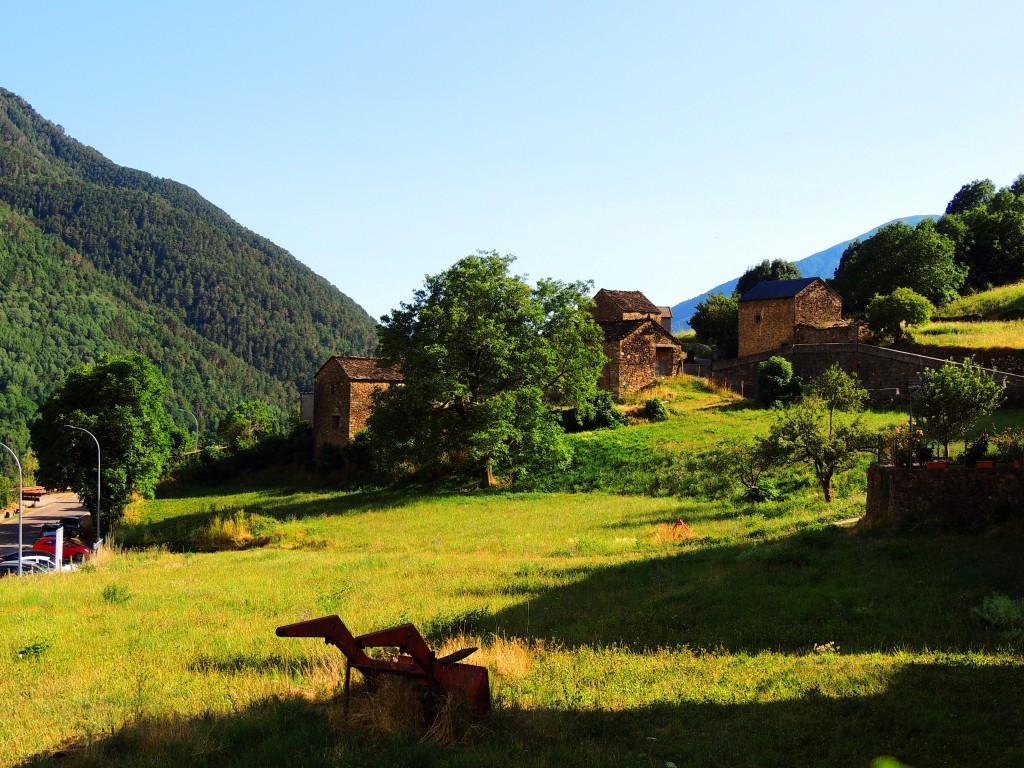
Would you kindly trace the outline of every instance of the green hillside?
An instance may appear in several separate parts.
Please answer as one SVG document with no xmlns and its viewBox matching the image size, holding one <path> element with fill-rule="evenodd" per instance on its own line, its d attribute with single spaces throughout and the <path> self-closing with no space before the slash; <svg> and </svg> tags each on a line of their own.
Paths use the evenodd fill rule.
<svg viewBox="0 0 1024 768">
<path fill-rule="evenodd" d="M 245 363 L 229 351 L 195 333 L 171 312 L 141 302 L 125 282 L 102 272 L 51 234 L 46 236 L 31 220 L 19 215 L 0 202 L 0 354 L 0 439 L 23 451 L 29 441 L 26 423 L 34 417 L 37 405 L 72 366 L 94 359 L 99 353 L 143 352 L 161 368 L 171 388 L 168 405 L 196 410 L 209 428 L 214 419 L 241 399 L 258 397 L 283 406 L 293 398 L 287 385 Z"/>
<path fill-rule="evenodd" d="M 375 323 L 361 307 L 279 247 L 248 230 L 186 186 L 117 165 L 64 134 L 63 129 L 39 116 L 22 98 L 0 88 L 0 196 L 5 224 L 0 265 L 4 318 L 0 326 L 5 342 L 0 351 L 0 423 L 22 424 L 32 402 L 47 393 L 69 367 L 105 351 L 124 350 L 143 351 L 161 365 L 178 397 L 213 420 L 239 397 L 264 397 L 287 409 L 329 354 L 368 354 L 375 345 Z"/>
</svg>

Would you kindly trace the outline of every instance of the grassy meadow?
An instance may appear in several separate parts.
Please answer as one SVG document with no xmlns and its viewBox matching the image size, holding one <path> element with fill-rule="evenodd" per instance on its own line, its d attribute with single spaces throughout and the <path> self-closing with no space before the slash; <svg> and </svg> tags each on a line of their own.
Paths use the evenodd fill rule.
<svg viewBox="0 0 1024 768">
<path fill-rule="evenodd" d="M 680 457 L 764 429 L 771 415 L 689 379 L 663 390 L 670 421 L 573 436 L 578 458 L 561 478 L 538 478 L 531 492 L 404 489 L 351 491 L 286 486 L 267 477 L 261 487 L 163 487 L 159 499 L 134 506 L 117 535 L 120 548 L 78 573 L 2 580 L 0 589 L 0 766 L 208 766 L 259 765 L 348 766 L 867 766 L 884 754 L 910 766 L 1018 766 L 1024 764 L 1024 625 L 1008 600 L 1024 596 L 1020 538 L 855 531 L 847 522 L 863 512 L 863 466 L 837 481 L 837 499 L 827 506 L 805 472 L 789 471 L 780 480 L 786 499 L 746 505 Z M 456 716 L 424 737 L 415 720 L 398 717 L 402 697 L 356 695 L 348 718 L 341 709 L 342 655 L 317 640 L 276 638 L 277 625 L 337 612 L 356 634 L 412 620 L 440 650 L 481 646 L 467 661 L 489 667 L 494 712 L 478 724 Z M 670 525 L 685 520 L 693 537 L 673 539 Z M 873 413 L 878 425 L 904 418 L 899 413 Z"/>
</svg>

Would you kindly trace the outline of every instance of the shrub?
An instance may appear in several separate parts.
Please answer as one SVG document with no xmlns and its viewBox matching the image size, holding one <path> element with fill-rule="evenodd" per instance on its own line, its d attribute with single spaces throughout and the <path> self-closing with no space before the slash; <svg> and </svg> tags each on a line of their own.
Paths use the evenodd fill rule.
<svg viewBox="0 0 1024 768">
<path fill-rule="evenodd" d="M 759 364 L 757 376 L 756 394 L 758 402 L 767 407 L 780 403 L 786 404 L 794 400 L 800 393 L 799 380 L 793 376 L 793 367 L 785 358 L 773 356 Z"/>
<path fill-rule="evenodd" d="M 984 599 L 981 606 L 972 610 L 973 614 L 984 624 L 1000 631 L 1015 639 L 1024 639 L 1024 600 L 1014 600 L 1007 596 L 996 593 Z"/>
<path fill-rule="evenodd" d="M 652 421 L 658 422 L 667 420 L 669 416 L 667 409 L 663 401 L 658 398 L 647 399 L 644 405 L 644 413 L 645 417 Z"/>
</svg>

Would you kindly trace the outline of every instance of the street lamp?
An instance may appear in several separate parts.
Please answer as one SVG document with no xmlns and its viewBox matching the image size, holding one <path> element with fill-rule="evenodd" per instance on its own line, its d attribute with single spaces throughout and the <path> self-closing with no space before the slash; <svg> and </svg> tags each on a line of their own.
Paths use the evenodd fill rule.
<svg viewBox="0 0 1024 768">
<path fill-rule="evenodd" d="M 101 453 L 99 441 L 93 433 L 86 429 L 68 424 L 64 424 L 65 427 L 84 432 L 92 438 L 96 445 L 97 451 L 97 480 L 96 503 L 96 542 L 97 546 L 101 540 L 101 519 L 100 515 L 101 507 Z"/>
<path fill-rule="evenodd" d="M 196 452 L 200 451 L 199 450 L 199 423 L 197 418 L 195 414 L 191 411 L 185 408 L 175 407 L 175 410 L 182 411 L 188 413 L 193 419 L 195 423 L 196 432 L 195 447 Z"/>
<path fill-rule="evenodd" d="M 21 463 L 14 451 L 4 443 L 0 443 L 0 445 L 8 451 L 14 459 L 18 469 L 19 489 L 18 516 L 19 516 L 18 529 L 18 574 L 22 576 L 22 562 L 23 532 L 22 528 L 23 524 L 23 479 Z"/>
</svg>

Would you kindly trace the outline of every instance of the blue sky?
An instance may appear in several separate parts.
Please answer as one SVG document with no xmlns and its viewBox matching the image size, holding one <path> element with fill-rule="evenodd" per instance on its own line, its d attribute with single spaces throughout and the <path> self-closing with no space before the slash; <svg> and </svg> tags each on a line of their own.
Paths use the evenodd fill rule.
<svg viewBox="0 0 1024 768">
<path fill-rule="evenodd" d="M 476 2 L 395 3 L 178 1 L 164 4 L 52 0 L 5 9 L 0 84 L 115 162 L 188 184 L 247 227 L 275 241 L 378 316 L 410 297 L 423 280 L 479 248 L 517 255 L 516 269 L 530 278 L 592 279 L 597 287 L 643 291 L 657 304 L 674 304 L 735 276 L 763 258 L 800 259 L 896 217 L 939 212 L 962 184 L 983 177 L 1005 186 L 1024 170 L 1024 104 L 1019 53 L 1024 7 L 1020 2 L 734 2 L 730 3 Z"/>
</svg>

